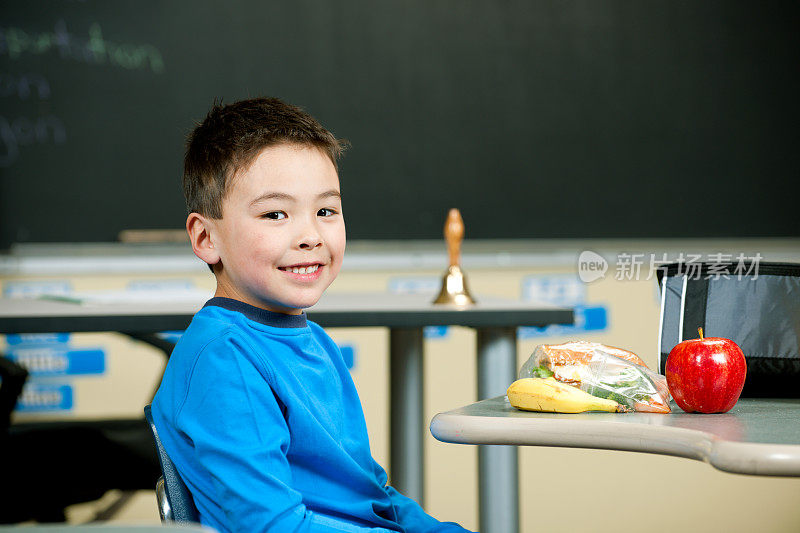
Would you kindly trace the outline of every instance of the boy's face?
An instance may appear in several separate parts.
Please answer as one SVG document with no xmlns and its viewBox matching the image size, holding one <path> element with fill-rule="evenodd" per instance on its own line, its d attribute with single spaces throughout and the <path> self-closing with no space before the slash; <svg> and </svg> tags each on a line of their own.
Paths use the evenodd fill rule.
<svg viewBox="0 0 800 533">
<path fill-rule="evenodd" d="M 255 306 L 283 313 L 299 314 L 302 309 L 314 305 L 337 276 L 342 262 L 346 239 L 338 176 L 333 163 L 323 152 L 314 147 L 290 144 L 281 144 L 264 149 L 248 169 L 236 175 L 223 202 L 221 219 L 211 220 L 211 244 L 220 258 L 215 270 L 217 277 L 217 296 L 233 298 Z"/>
</svg>

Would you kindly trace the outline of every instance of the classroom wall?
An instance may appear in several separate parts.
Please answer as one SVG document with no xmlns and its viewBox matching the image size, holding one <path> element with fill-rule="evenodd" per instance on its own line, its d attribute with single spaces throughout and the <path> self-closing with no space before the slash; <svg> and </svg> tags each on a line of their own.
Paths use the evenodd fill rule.
<svg viewBox="0 0 800 533">
<path fill-rule="evenodd" d="M 792 532 L 800 528 L 800 480 L 734 475 L 720 472 L 705 464 L 685 459 L 625 452 L 532 447 L 519 449 L 521 531 L 669 532 L 673 531 Z M 767 259 L 800 261 L 800 240 L 749 241 L 597 242 L 552 241 L 465 243 L 464 266 L 474 295 L 570 301 L 582 309 L 583 328 L 541 330 L 521 329 L 517 360 L 520 366 L 538 344 L 577 339 L 593 340 L 631 349 L 655 367 L 658 318 L 657 288 L 646 267 L 638 280 L 615 279 L 615 265 L 620 253 L 688 253 L 710 249 L 750 255 L 761 252 Z M 139 416 L 157 384 L 165 360 L 152 348 L 115 334 L 75 334 L 68 343 L 77 348 L 102 348 L 106 355 L 105 374 L 46 379 L 68 382 L 74 387 L 74 404 L 71 410 L 17 414 L 17 420 L 114 416 Z M 432 291 L 437 288 L 446 261 L 441 243 L 353 243 L 341 275 L 331 287 L 330 292 Z M 151 272 L 76 273 L 75 261 L 37 253 L 14 263 L 0 261 L 0 290 L 68 282 L 73 293 L 106 293 L 163 284 L 213 291 L 212 275 L 191 261 Z M 425 344 L 425 416 L 428 421 L 437 413 L 476 401 L 475 333 L 467 328 L 429 329 Z M 437 442 L 428 432 L 425 441 L 426 467 L 426 510 L 442 519 L 455 520 L 472 529 L 478 528 L 477 447 Z M 361 396 L 374 457 L 388 469 L 389 448 L 388 427 L 388 331 L 378 328 L 336 328 L 329 331 L 338 344 L 354 348 L 352 375 Z M 590 283 L 576 282 L 578 255 L 582 250 L 593 250 L 610 261 L 606 278 Z M 153 492 L 141 491 L 115 520 L 127 522 L 158 522 Z M 110 493 L 101 501 L 74 506 L 69 511 L 70 520 L 81 521 L 115 497 Z"/>
</svg>

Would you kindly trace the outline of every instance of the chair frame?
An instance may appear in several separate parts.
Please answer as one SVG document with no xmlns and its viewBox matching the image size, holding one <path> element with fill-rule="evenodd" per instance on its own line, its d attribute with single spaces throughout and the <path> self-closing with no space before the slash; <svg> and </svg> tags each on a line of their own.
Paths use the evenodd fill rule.
<svg viewBox="0 0 800 533">
<path fill-rule="evenodd" d="M 155 490 L 159 513 L 162 523 L 199 523 L 199 513 L 194 503 L 192 496 L 175 466 L 172 462 L 162 444 L 152 417 L 151 406 L 147 405 L 144 409 L 145 415 L 155 442 L 162 471 L 162 475 L 156 482 Z"/>
</svg>

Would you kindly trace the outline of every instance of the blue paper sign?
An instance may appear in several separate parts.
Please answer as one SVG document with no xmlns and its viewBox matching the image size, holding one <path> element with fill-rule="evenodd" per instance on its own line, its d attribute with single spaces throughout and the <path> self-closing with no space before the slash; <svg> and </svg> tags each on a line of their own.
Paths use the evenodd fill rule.
<svg viewBox="0 0 800 533">
<path fill-rule="evenodd" d="M 526 276 L 522 282 L 522 300 L 532 300 L 570 307 L 586 303 L 586 285 L 576 275 L 553 275 L 549 276 Z"/>
<path fill-rule="evenodd" d="M 164 331 L 157 334 L 158 337 L 174 344 L 177 344 L 184 332 L 184 330 L 174 330 L 170 331 Z"/>
<path fill-rule="evenodd" d="M 339 345 L 340 350 L 345 364 L 348 369 L 353 369 L 355 362 L 355 348 L 351 345 Z"/>
<path fill-rule="evenodd" d="M 449 326 L 427 326 L 423 328 L 423 334 L 425 339 L 443 339 L 447 337 L 449 332 Z"/>
<path fill-rule="evenodd" d="M 17 347 L 9 352 L 8 357 L 20 365 L 26 368 L 32 376 L 41 377 L 72 375 L 84 375 L 103 374 L 105 370 L 105 352 L 101 349 L 71 349 L 57 345 L 52 346 L 24 347 Z"/>
<path fill-rule="evenodd" d="M 393 293 L 398 294 L 429 294 L 435 296 L 441 287 L 441 278 L 434 276 L 419 276 L 415 277 L 399 277 L 391 278 L 388 283 L 388 290 Z"/>
<path fill-rule="evenodd" d="M 67 281 L 55 280 L 57 281 L 16 281 L 6 282 L 3 286 L 3 296 L 9 298 L 26 297 L 31 298 L 46 295 L 55 295 L 62 296 L 70 294 L 72 290 L 71 282 Z"/>
<path fill-rule="evenodd" d="M 128 283 L 127 290 L 132 291 L 147 291 L 182 290 L 190 290 L 196 287 L 192 280 L 186 279 L 151 280 L 147 280 L 135 280 Z"/>
<path fill-rule="evenodd" d="M 608 307 L 601 305 L 589 305 L 586 301 L 586 285 L 576 275 L 565 275 L 539 276 L 529 276 L 523 279 L 522 286 L 522 297 L 526 300 L 533 300 L 568 307 L 574 307 L 574 325 L 552 325 L 545 327 L 522 327 L 518 329 L 518 335 L 520 339 L 549 336 L 568 336 L 588 332 L 605 330 L 608 326 Z"/>
<path fill-rule="evenodd" d="M 31 383 L 25 387 L 17 402 L 16 411 L 25 413 L 34 412 L 65 411 L 70 411 L 73 407 L 73 390 L 70 385 L 62 384 L 49 384 Z"/>
<path fill-rule="evenodd" d="M 69 343 L 70 333 L 40 333 L 38 334 L 7 334 L 6 339 L 7 343 L 12 346 L 23 345 L 42 345 L 65 344 Z"/>
<path fill-rule="evenodd" d="M 574 306 L 574 325 L 550 325 L 546 327 L 522 327 L 518 328 L 518 337 L 521 339 L 548 336 L 565 336 L 583 333 L 591 331 L 598 331 L 605 330 L 608 326 L 608 316 L 607 309 L 602 306 L 596 306 L 592 307 L 584 306 Z"/>
</svg>

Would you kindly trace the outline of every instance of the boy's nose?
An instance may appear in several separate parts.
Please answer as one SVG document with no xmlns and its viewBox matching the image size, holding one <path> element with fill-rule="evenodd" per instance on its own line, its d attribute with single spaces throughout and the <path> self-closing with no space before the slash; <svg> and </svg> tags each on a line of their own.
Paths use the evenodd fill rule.
<svg viewBox="0 0 800 533">
<path fill-rule="evenodd" d="M 316 227 L 313 224 L 303 229 L 304 231 L 298 241 L 298 247 L 301 249 L 313 249 L 322 245 L 322 238 Z"/>
<path fill-rule="evenodd" d="M 322 242 L 321 239 L 305 239 L 300 242 L 299 247 L 302 249 L 312 249 L 321 246 Z"/>
</svg>

